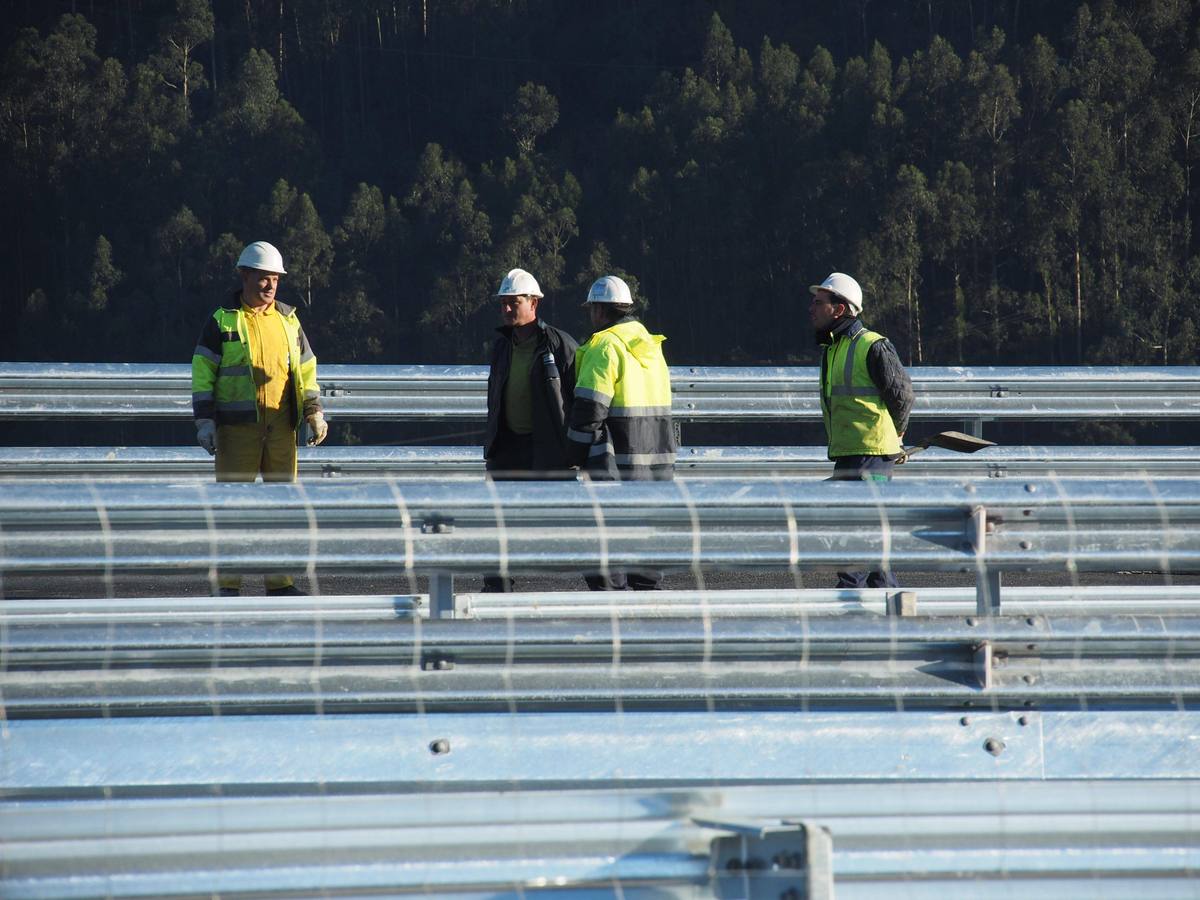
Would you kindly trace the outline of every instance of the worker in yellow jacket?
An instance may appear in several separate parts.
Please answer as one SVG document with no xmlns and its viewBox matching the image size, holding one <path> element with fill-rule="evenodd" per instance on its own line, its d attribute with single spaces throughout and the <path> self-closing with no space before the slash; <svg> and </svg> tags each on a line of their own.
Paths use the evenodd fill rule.
<svg viewBox="0 0 1200 900">
<path fill-rule="evenodd" d="M 591 477 L 604 480 L 672 480 L 676 448 L 671 410 L 671 388 L 669 372 L 661 347 L 665 336 L 652 334 L 632 315 L 633 297 L 624 279 L 609 275 L 594 281 L 585 303 L 595 332 L 576 352 L 576 383 L 567 432 L 568 463 L 587 472 Z M 586 576 L 592 590 L 651 590 L 659 588 L 661 572 L 631 572 Z"/>
<path fill-rule="evenodd" d="M 329 431 L 322 412 L 315 357 L 294 308 L 275 299 L 280 277 L 286 274 L 280 252 L 268 242 L 258 241 L 246 246 L 236 264 L 242 287 L 205 322 L 192 358 L 192 397 L 198 444 L 214 456 L 217 482 L 254 482 L 261 473 L 264 482 L 295 482 L 297 470 L 297 429 L 306 422 L 310 429 L 309 445 L 322 443 Z M 302 595 L 288 575 L 267 575 L 266 592 L 271 595 Z M 221 575 L 218 581 L 221 596 L 237 596 L 240 592 L 241 576 Z"/>
</svg>

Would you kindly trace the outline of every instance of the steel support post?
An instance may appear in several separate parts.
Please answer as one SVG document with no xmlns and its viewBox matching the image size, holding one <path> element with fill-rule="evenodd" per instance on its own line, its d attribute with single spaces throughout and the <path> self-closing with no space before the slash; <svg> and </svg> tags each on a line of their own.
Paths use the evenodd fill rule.
<svg viewBox="0 0 1200 900">
<path fill-rule="evenodd" d="M 452 573 L 439 572 L 429 574 L 430 615 L 435 618 L 456 618 L 456 601 L 454 589 L 454 577 Z"/>
</svg>

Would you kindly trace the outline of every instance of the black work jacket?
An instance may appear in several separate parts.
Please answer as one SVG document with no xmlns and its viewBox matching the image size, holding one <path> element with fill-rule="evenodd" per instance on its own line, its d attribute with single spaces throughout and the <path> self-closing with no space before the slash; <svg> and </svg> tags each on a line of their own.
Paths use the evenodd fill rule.
<svg viewBox="0 0 1200 900">
<path fill-rule="evenodd" d="M 533 364 L 530 370 L 533 432 L 533 464 L 535 470 L 562 470 L 568 468 L 566 449 L 566 422 L 575 389 L 575 356 L 578 344 L 570 335 L 538 319 L 537 342 Z M 505 389 L 511 366 L 513 327 L 504 326 L 497 329 L 500 336 L 494 341 L 488 381 L 488 413 L 484 444 L 484 458 L 491 458 L 498 437 L 504 429 L 504 405 Z"/>
</svg>

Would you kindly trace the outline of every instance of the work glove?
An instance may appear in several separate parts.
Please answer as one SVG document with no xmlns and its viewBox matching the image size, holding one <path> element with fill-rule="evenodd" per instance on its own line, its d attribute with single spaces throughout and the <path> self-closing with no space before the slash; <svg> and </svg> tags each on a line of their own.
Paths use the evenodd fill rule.
<svg viewBox="0 0 1200 900">
<path fill-rule="evenodd" d="M 310 434 L 307 442 L 308 446 L 313 446 L 321 444 L 327 436 L 328 432 L 328 426 L 324 417 L 323 413 L 318 411 L 308 416 L 306 420 L 310 430 Z"/>
<path fill-rule="evenodd" d="M 214 420 L 210 419 L 199 419 L 195 421 L 197 440 L 198 444 L 211 455 L 215 455 L 216 449 L 216 424 Z"/>
</svg>

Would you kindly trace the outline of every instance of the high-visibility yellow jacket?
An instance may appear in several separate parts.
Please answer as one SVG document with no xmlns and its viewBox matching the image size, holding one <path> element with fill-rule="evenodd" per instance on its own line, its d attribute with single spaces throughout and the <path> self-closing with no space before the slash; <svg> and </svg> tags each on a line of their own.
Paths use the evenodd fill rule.
<svg viewBox="0 0 1200 900">
<path fill-rule="evenodd" d="M 194 418 L 213 419 L 220 425 L 257 422 L 261 414 L 257 401 L 257 388 L 252 375 L 252 357 L 244 311 L 237 291 L 229 306 L 217 308 L 202 330 L 192 360 L 192 392 Z M 289 373 L 297 427 L 309 416 L 321 410 L 320 389 L 317 380 L 317 361 L 293 307 L 277 301 L 275 306 L 287 338 Z"/>
<path fill-rule="evenodd" d="M 671 478 L 676 451 L 671 414 L 671 388 L 668 368 L 660 346 L 665 336 L 650 334 L 637 319 L 628 316 L 594 335 L 576 351 L 576 382 L 567 435 L 569 463 L 626 480 L 658 480 Z"/>
<path fill-rule="evenodd" d="M 872 378 L 868 368 L 868 354 L 873 345 L 885 337 L 854 322 L 852 327 L 834 336 L 825 349 L 821 370 L 821 400 L 830 458 L 864 455 L 892 456 L 902 451 L 897 428 L 879 387 Z"/>
</svg>

